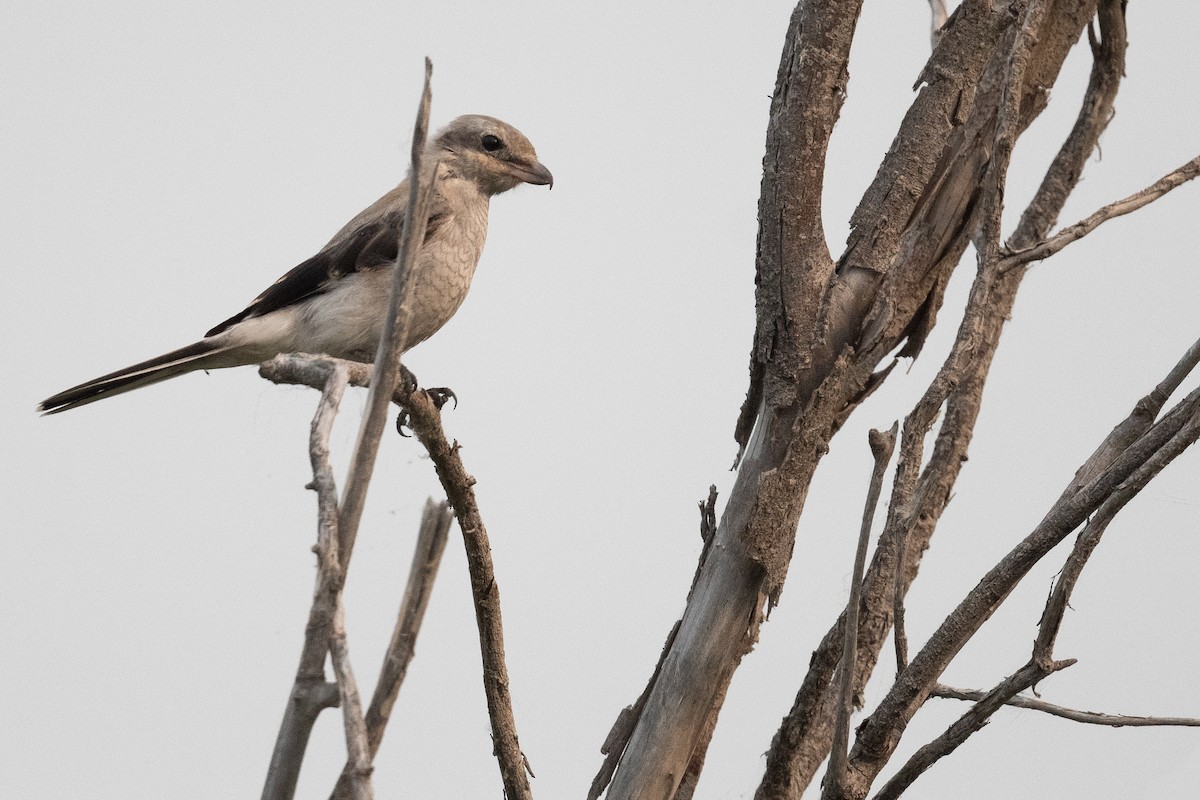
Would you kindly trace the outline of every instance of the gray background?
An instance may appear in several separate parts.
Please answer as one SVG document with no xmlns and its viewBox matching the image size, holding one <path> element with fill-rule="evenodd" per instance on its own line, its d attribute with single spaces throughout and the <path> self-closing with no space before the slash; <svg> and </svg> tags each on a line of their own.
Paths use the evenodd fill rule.
<svg viewBox="0 0 1200 800">
<path fill-rule="evenodd" d="M 295 666 L 312 583 L 314 522 L 305 440 L 317 393 L 267 384 L 251 368 L 193 375 L 52 419 L 36 419 L 33 404 L 53 391 L 193 340 L 299 261 L 402 176 L 424 55 L 434 58 L 434 124 L 464 113 L 492 113 L 524 130 L 557 178 L 553 192 L 525 186 L 493 202 L 491 237 L 469 301 L 445 331 L 407 359 L 425 384 L 453 386 L 462 401 L 445 419 L 474 475 L 496 554 L 518 726 L 542 798 L 583 797 L 615 713 L 637 696 L 682 605 L 700 545 L 695 505 L 712 481 L 726 491 L 752 330 L 755 216 L 768 102 L 791 4 L 501 4 L 180 3 L 6 3 L 0 39 L 5 388 L 0 656 L 5 698 L 0 741 L 0 797 L 256 797 Z M 916 646 L 977 577 L 1033 525 L 1092 448 L 1197 337 L 1197 186 L 1188 186 L 1132 217 L 1113 222 L 1029 275 L 994 369 L 971 458 L 909 603 L 910 636 Z M 1109 712 L 1200 715 L 1195 686 L 1200 453 L 1190 452 L 1169 469 L 1118 519 L 1081 580 L 1056 655 L 1081 661 L 1041 686 L 1047 700 Z M 919 363 L 894 374 L 837 438 L 811 492 L 783 601 L 733 683 L 698 796 L 751 797 L 771 737 L 834 610 L 843 603 L 869 463 L 864 431 L 904 415 L 944 356 L 973 270 L 967 263 L 950 288 L 941 325 Z M 1183 797 L 1195 792 L 1200 744 L 1191 730 L 1111 730 L 1009 710 L 913 788 L 913 797 Z M 498 797 L 462 550 L 454 530 L 421 639 L 375 772 L 379 797 Z M 1128 73 L 1113 122 L 1062 220 L 1068 223 L 1149 183 L 1197 153 L 1200 6 L 1179 1 L 1131 4 Z M 925 3 L 872 1 L 861 19 L 846 107 L 829 156 L 825 225 L 838 251 L 850 213 L 888 146 L 929 49 Z M 398 604 L 422 502 L 438 485 L 417 443 L 386 438 L 347 589 L 351 657 L 368 692 Z M 1060 553 L 1032 575 L 944 677 L 953 684 L 986 688 L 1024 662 Z M 1009 189 L 1018 210 L 1072 121 L 1091 61 L 1084 46 L 1069 60 L 1050 109 L 1021 142 Z M 339 717 L 327 712 L 314 736 L 299 796 L 324 797 L 343 758 Z M 909 729 L 902 756 L 933 735 L 966 707 L 934 700 Z M 366 395 L 351 392 L 333 439 L 341 475 Z M 869 708 L 889 677 L 868 688 Z"/>
</svg>

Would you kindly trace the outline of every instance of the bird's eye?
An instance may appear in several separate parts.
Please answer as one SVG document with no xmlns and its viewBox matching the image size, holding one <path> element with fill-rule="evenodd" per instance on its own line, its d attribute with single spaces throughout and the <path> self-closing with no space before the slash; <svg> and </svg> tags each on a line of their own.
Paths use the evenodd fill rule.
<svg viewBox="0 0 1200 800">
<path fill-rule="evenodd" d="M 504 144 L 499 138 L 491 134 L 486 134 L 482 136 L 481 141 L 482 147 L 489 152 L 494 152 L 503 148 Z"/>
</svg>

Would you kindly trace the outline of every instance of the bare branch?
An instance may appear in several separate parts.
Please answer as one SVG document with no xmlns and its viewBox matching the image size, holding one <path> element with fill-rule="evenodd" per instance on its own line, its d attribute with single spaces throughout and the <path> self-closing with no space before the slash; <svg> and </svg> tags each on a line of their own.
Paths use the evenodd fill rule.
<svg viewBox="0 0 1200 800">
<path fill-rule="evenodd" d="M 976 704 L 943 734 L 918 750 L 878 793 L 875 800 L 894 800 L 924 771 L 954 750 L 982 727 L 999 708 L 1012 702 L 1018 693 L 1032 687 L 1043 678 L 1074 663 L 1074 659 L 1053 661 L 1053 646 L 1063 620 L 1070 596 L 1083 569 L 1109 524 L 1121 508 L 1163 467 L 1170 443 L 1176 439 L 1194 443 L 1200 430 L 1200 414 L 1193 412 L 1192 418 L 1155 454 L 1109 496 L 1087 523 L 1078 537 L 1045 606 L 1030 660 L 1020 671 L 989 692 L 981 694 Z"/>
<path fill-rule="evenodd" d="M 324 667 L 335 611 L 331 580 L 336 578 L 339 572 L 335 549 L 332 556 L 329 544 L 336 549 L 338 514 L 336 488 L 329 459 L 329 437 L 331 428 L 347 382 L 347 369 L 332 365 L 318 385 L 323 392 L 310 429 L 310 457 L 314 478 L 308 486 L 318 493 L 318 546 L 319 577 L 310 610 L 300 662 L 272 756 L 262 796 L 263 800 L 290 800 L 293 796 L 312 727 L 321 710 L 338 705 L 340 698 L 339 686 L 326 682 Z"/>
<path fill-rule="evenodd" d="M 940 300 L 941 283 L 903 284 L 923 280 L 922 269 L 941 282 L 960 258 L 972 208 L 995 134 L 999 91 L 1005 72 L 1004 45 L 993 54 L 980 49 L 980 42 L 1004 42 L 1008 35 L 985 4 L 965 3 L 959 7 L 922 78 L 922 90 L 860 211 L 856 212 L 854 237 L 839 269 L 852 278 L 859 264 L 881 271 L 892 265 L 877 292 L 894 292 L 906 304 L 911 296 L 927 299 L 915 318 L 910 310 L 876 300 L 881 310 L 874 329 L 900 331 L 910 339 L 903 354 L 915 356 Z M 871 673 L 908 586 L 912 582 L 963 465 L 979 409 L 983 388 L 1005 322 L 1012 311 L 1022 272 L 1002 276 L 986 264 L 980 269 L 952 352 L 934 383 L 906 419 L 887 523 L 864 581 L 865 613 L 859 631 L 855 686 L 862 686 Z M 843 614 L 821 641 L 793 705 L 773 740 L 756 800 L 781 800 L 798 796 L 811 781 L 827 755 L 832 742 L 836 688 L 831 680 L 844 627 Z M 1062 59 L 1091 14 L 1087 8 L 1058 6 L 1040 38 L 1041 45 L 1027 71 L 1019 128 L 1026 126 L 1040 109 Z M 897 207 L 904 195 L 892 190 L 914 179 L 928 182 L 916 206 Z M 906 146 L 913 142 L 939 141 L 936 162 L 919 162 Z M 907 219 L 914 238 L 897 253 L 885 249 L 895 241 L 895 226 Z M 944 420 L 927 466 L 922 469 L 925 436 L 944 411 Z M 906 645 L 901 624 L 897 649 L 903 665 Z M 934 126 L 943 118 L 956 123 L 948 133 Z M 1057 194 L 1043 190 L 1043 207 L 1051 207 Z M 965 86 L 945 76 L 971 75 Z"/>
<path fill-rule="evenodd" d="M 318 493 L 319 513 L 317 552 L 318 558 L 318 579 L 312 607 L 322 615 L 321 625 L 309 630 L 326 633 L 320 658 L 323 662 L 325 647 L 329 651 L 341 702 L 348 758 L 352 766 L 349 772 L 350 795 L 355 800 L 371 800 L 373 793 L 370 782 L 371 758 L 367 749 L 365 725 L 356 682 L 350 665 L 346 638 L 342 592 L 344 584 L 345 566 L 339 557 L 338 512 L 335 484 L 330 461 L 329 437 L 336 411 L 347 383 L 346 369 L 335 367 L 328 381 L 311 428 L 310 449 L 314 478 L 313 485 Z M 315 640 L 310 648 L 307 641 L 305 651 L 315 658 L 319 643 Z"/>
<path fill-rule="evenodd" d="M 1009 699 L 1004 705 L 1013 707 L 1037 711 L 1081 723 L 1117 727 L 1152 727 L 1157 726 L 1200 727 L 1200 718 L 1118 715 L 1073 709 L 1034 698 L 1018 695 Z M 938 684 L 930 695 L 932 697 L 972 701 L 982 700 L 988 693 L 978 690 L 969 690 Z"/>
<path fill-rule="evenodd" d="M 372 753 L 368 743 L 366 726 L 356 681 L 349 660 L 346 636 L 342 594 L 340 590 L 334 594 L 335 610 L 332 622 L 329 644 L 331 663 L 336 677 L 342 704 L 344 728 L 347 747 L 347 758 L 349 766 L 346 772 L 350 797 L 354 800 L 372 800 L 373 794 L 370 779 L 372 768 Z"/>
<path fill-rule="evenodd" d="M 1083 220 L 1062 230 L 1058 233 L 1036 245 L 1005 255 L 1000 261 L 1001 269 L 1006 271 L 1025 264 L 1046 259 L 1093 231 L 1105 222 L 1130 213 L 1149 204 L 1176 188 L 1200 175 L 1200 155 L 1137 193 L 1105 206 Z"/>
<path fill-rule="evenodd" d="M 448 504 L 427 499 L 423 514 L 403 601 L 375 690 L 365 717 L 369 753 L 372 761 L 377 754 L 394 705 L 409 664 L 415 653 L 415 644 L 430 597 L 453 517 Z M 353 766 L 348 762 L 332 793 L 334 800 L 348 800 L 350 793 L 349 775 Z"/>
<path fill-rule="evenodd" d="M 872 428 L 868 437 L 874 461 L 874 466 L 865 503 L 851 581 L 850 595 L 846 609 L 845 633 L 840 668 L 840 681 L 835 730 L 823 796 L 827 798 L 839 797 L 844 791 L 846 762 L 850 719 L 853 709 L 854 666 L 856 662 L 856 650 L 859 627 L 859 609 L 862 593 L 862 583 L 871 529 L 887 465 L 894 449 L 898 427 L 897 421 L 886 434 Z"/>
<path fill-rule="evenodd" d="M 519 745 L 508 684 L 508 675 L 504 660 L 503 631 L 498 586 L 495 578 L 486 531 L 473 490 L 475 480 L 467 472 L 459 456 L 457 444 L 451 445 L 442 429 L 440 410 L 426 392 L 396 385 L 390 397 L 406 411 L 413 432 L 428 452 L 463 533 L 469 568 L 483 663 L 483 680 L 492 728 L 493 743 L 508 800 L 529 800 L 532 796 L 528 780 L 528 765 Z M 339 361 L 325 356 L 282 355 L 260 366 L 260 374 L 272 381 L 313 386 Z M 350 382 L 355 385 L 371 385 L 370 368 L 349 366 Z"/>
<path fill-rule="evenodd" d="M 372 385 L 343 494 L 339 524 L 340 546 L 344 563 L 348 566 L 386 419 L 387 407 L 400 366 L 400 355 L 404 350 L 411 312 L 411 275 L 424 238 L 433 191 L 436 163 L 424 164 L 424 154 L 431 97 L 430 83 L 432 62 L 426 57 L 424 87 L 413 133 L 409 193 L 389 306 L 375 360 L 377 383 Z"/>
<path fill-rule="evenodd" d="M 456 517 L 464 539 L 481 647 L 484 686 L 492 728 L 493 743 L 508 800 L 531 800 L 532 794 L 528 779 L 532 773 L 519 745 L 504 655 L 503 630 L 499 590 L 494 571 L 489 540 L 473 489 L 475 479 L 467 473 L 458 454 L 458 446 L 449 444 L 441 427 L 439 410 L 428 396 L 422 392 L 414 394 L 408 408 L 413 431 L 429 453 Z"/>
<path fill-rule="evenodd" d="M 403 600 L 377 685 L 366 718 L 372 755 L 377 752 L 389 717 L 410 662 L 415 654 L 416 641 L 430 598 L 454 514 L 446 502 L 435 503 L 432 499 L 427 499 Z"/>
</svg>

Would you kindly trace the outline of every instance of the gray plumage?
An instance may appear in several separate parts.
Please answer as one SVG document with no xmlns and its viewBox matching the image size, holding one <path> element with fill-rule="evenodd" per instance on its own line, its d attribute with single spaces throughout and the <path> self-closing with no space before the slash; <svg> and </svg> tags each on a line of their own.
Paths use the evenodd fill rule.
<svg viewBox="0 0 1200 800">
<path fill-rule="evenodd" d="M 199 341 L 158 357 L 100 377 L 45 399 L 37 410 L 54 414 L 192 371 L 259 363 L 284 352 L 311 352 L 361 361 L 373 360 L 386 314 L 409 192 L 407 179 L 355 217 L 317 254 L 285 274 L 241 312 L 213 328 Z M 453 315 L 465 299 L 486 239 L 489 198 L 523 183 L 553 185 L 552 174 L 539 162 L 532 144 L 517 129 L 488 116 L 468 115 L 454 120 L 427 145 L 427 157 L 439 159 L 434 191 L 423 247 L 412 275 L 412 315 L 406 350 L 434 335 Z"/>
</svg>

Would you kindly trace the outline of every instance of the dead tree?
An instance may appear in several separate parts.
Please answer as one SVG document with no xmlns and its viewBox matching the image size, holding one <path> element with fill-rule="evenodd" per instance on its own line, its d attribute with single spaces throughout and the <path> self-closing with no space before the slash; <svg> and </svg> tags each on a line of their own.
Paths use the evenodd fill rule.
<svg viewBox="0 0 1200 800">
<path fill-rule="evenodd" d="M 966 459 L 990 365 L 1027 270 L 1116 216 L 1134 211 L 1200 174 L 1198 157 L 1144 189 L 1056 232 L 1057 219 L 1110 118 L 1124 69 L 1125 19 L 1123 0 L 965 0 L 947 19 L 942 2 L 934 1 L 933 53 L 917 81 L 915 99 L 853 217 L 846 249 L 835 259 L 824 237 L 821 206 L 826 152 L 848 85 L 848 59 L 862 0 L 800 0 L 789 23 L 770 110 L 760 202 L 756 271 L 757 322 L 750 362 L 750 385 L 734 431 L 741 448 L 736 480 L 718 524 L 710 501 L 705 507 L 706 543 L 683 617 L 672 631 L 643 696 L 621 714 L 603 748 L 607 758 L 589 796 L 623 800 L 691 797 L 730 679 L 757 638 L 764 614 L 780 597 L 811 477 L 836 432 L 900 359 L 917 358 L 938 317 L 949 276 L 974 244 L 975 278 L 952 351 L 926 393 L 904 418 L 887 516 L 867 566 L 865 537 L 851 607 L 829 629 L 772 745 L 757 799 L 799 798 L 830 754 L 824 798 L 866 798 L 913 716 L 931 695 L 971 697 L 976 703 L 945 734 L 922 748 L 875 796 L 897 797 L 920 772 L 953 749 L 1021 691 L 1071 663 L 1053 659 L 1053 644 L 1074 582 L 1114 514 L 1200 434 L 1200 389 L 1164 411 L 1165 403 L 1200 358 L 1196 344 L 1097 449 L 1038 526 L 989 572 L 909 661 L 902 604 Z M 958 692 L 938 683 L 947 665 L 1038 560 L 1076 530 L 1079 536 L 1048 602 L 1032 654 L 1005 682 L 984 693 Z M 1001 217 L 1014 144 L 1046 106 L 1065 57 L 1085 35 L 1095 63 L 1077 120 L 1013 231 L 1002 232 Z M 851 705 L 872 673 L 893 626 L 898 676 L 889 693 L 851 737 L 846 723 Z M 877 435 L 878 486 L 891 444 Z M 930 453 L 924 439 L 941 422 Z"/>
</svg>

